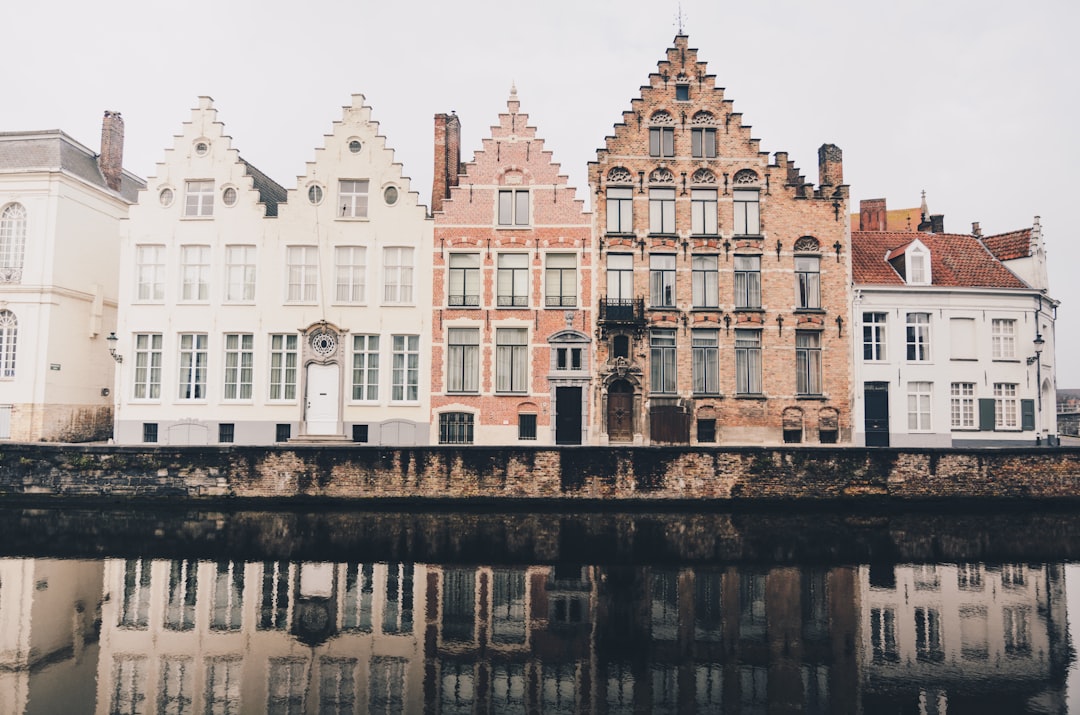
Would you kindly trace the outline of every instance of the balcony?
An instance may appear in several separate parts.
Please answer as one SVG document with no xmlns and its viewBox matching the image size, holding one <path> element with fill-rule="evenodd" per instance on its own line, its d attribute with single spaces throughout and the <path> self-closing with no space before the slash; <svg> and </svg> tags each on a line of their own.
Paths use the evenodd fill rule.
<svg viewBox="0 0 1080 715">
<path fill-rule="evenodd" d="M 599 305 L 599 326 L 604 330 L 615 328 L 628 328 L 640 332 L 645 326 L 644 298 L 622 300 L 602 298 Z"/>
</svg>

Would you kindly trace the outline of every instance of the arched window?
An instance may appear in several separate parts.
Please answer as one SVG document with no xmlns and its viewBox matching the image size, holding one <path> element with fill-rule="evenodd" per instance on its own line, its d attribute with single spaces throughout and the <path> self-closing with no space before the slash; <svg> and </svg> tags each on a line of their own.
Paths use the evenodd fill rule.
<svg viewBox="0 0 1080 715">
<path fill-rule="evenodd" d="M 16 346 L 17 340 L 17 321 L 15 315 L 9 311 L 3 309 L 0 313 L 0 377 L 15 377 Z"/>
<path fill-rule="evenodd" d="M 21 281 L 26 229 L 26 209 L 20 204 L 14 203 L 5 207 L 0 215 L 0 282 L 16 283 Z"/>
</svg>

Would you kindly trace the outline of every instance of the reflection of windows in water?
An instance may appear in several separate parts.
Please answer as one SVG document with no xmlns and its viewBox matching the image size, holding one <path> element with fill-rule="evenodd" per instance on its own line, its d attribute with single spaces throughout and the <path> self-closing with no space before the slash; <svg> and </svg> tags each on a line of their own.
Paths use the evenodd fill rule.
<svg viewBox="0 0 1080 715">
<path fill-rule="evenodd" d="M 369 713 L 382 713 L 386 715 L 394 715 L 405 712 L 404 683 L 407 659 L 398 657 L 372 656 L 370 663 L 369 690 Z"/>
<path fill-rule="evenodd" d="M 541 693 L 542 713 L 577 713 L 576 700 L 577 688 L 575 663 L 555 663 L 545 662 L 542 667 L 541 682 Z"/>
<path fill-rule="evenodd" d="M 766 634 L 765 588 L 766 578 L 764 574 L 744 572 L 740 574 L 740 634 L 742 638 L 760 640 L 764 639 Z"/>
<path fill-rule="evenodd" d="M 678 665 L 654 663 L 652 667 L 652 707 L 651 712 L 658 715 L 663 714 L 677 715 L 678 711 Z"/>
<path fill-rule="evenodd" d="M 524 665 L 519 663 L 501 663 L 493 666 L 491 672 L 491 712 L 495 715 L 505 714 L 510 715 L 525 712 L 525 676 Z"/>
<path fill-rule="evenodd" d="M 889 663 L 899 662 L 899 654 L 897 644 L 895 611 L 891 608 L 885 609 L 875 608 L 870 611 L 870 630 L 873 662 L 876 664 Z"/>
<path fill-rule="evenodd" d="M 1003 564 L 1001 567 L 1001 579 L 1003 587 L 1012 588 L 1022 588 L 1025 584 L 1025 572 L 1023 564 Z"/>
<path fill-rule="evenodd" d="M 189 657 L 181 657 L 169 656 L 162 657 L 159 664 L 160 672 L 160 679 L 158 691 L 157 712 L 166 715 L 186 713 L 192 712 L 194 669 L 194 660 Z"/>
<path fill-rule="evenodd" d="M 829 707 L 829 667 L 825 665 L 802 665 L 802 675 L 804 699 L 804 707 L 802 712 L 808 715 L 828 715 L 831 711 Z"/>
<path fill-rule="evenodd" d="M 634 677 L 631 664 L 626 662 L 612 662 L 607 665 L 607 681 L 606 696 L 607 712 L 612 715 L 631 715 L 635 712 L 634 703 Z"/>
<path fill-rule="evenodd" d="M 960 622 L 961 654 L 964 659 L 980 661 L 987 660 L 989 656 L 989 630 L 988 609 L 984 606 L 964 606 L 959 609 Z"/>
<path fill-rule="evenodd" d="M 765 715 L 768 707 L 768 668 L 761 666 L 742 665 L 739 669 L 740 703 L 742 707 L 741 712 L 747 715 Z"/>
<path fill-rule="evenodd" d="M 913 566 L 914 586 L 917 591 L 927 590 L 936 591 L 940 589 L 940 577 L 937 570 L 937 566 L 933 564 L 922 564 Z"/>
<path fill-rule="evenodd" d="M 113 662 L 113 689 L 110 713 L 117 715 L 137 715 L 145 712 L 147 708 L 145 703 L 148 669 L 148 659 L 144 656 L 137 657 L 122 655 L 116 655 Z"/>
<path fill-rule="evenodd" d="M 123 599 L 121 606 L 119 625 L 126 628 L 132 628 L 145 629 L 148 624 L 151 572 L 149 561 L 140 559 L 127 559 L 125 563 Z"/>
<path fill-rule="evenodd" d="M 720 573 L 704 571 L 698 571 L 695 575 L 695 603 L 694 614 L 695 640 L 704 641 L 719 641 L 722 637 L 722 577 Z"/>
<path fill-rule="evenodd" d="M 382 633 L 392 634 L 411 632 L 413 624 L 413 564 L 391 563 L 386 566 L 386 595 L 383 616 Z"/>
<path fill-rule="evenodd" d="M 207 660 L 205 679 L 206 688 L 205 693 L 206 705 L 205 712 L 210 713 L 240 713 L 242 662 L 241 658 L 212 658 Z"/>
<path fill-rule="evenodd" d="M 267 712 L 272 714 L 299 715 L 305 711 L 305 696 L 307 684 L 307 660 L 295 658 L 271 658 L 269 662 L 267 701 Z"/>
<path fill-rule="evenodd" d="M 719 712 L 721 708 L 723 687 L 723 665 L 719 663 L 697 663 L 695 670 L 695 701 L 699 712 Z"/>
<path fill-rule="evenodd" d="M 459 642 L 471 642 L 474 636 L 475 604 L 475 575 L 473 569 L 447 569 L 443 575 L 442 620 L 442 637 L 444 641 Z"/>
<path fill-rule="evenodd" d="M 342 625 L 343 629 L 365 632 L 371 632 L 372 628 L 373 568 L 372 564 L 358 564 L 354 563 L 346 565 L 346 585 L 343 604 Z"/>
<path fill-rule="evenodd" d="M 578 597 L 562 595 L 552 596 L 552 623 L 557 624 L 573 625 L 587 622 L 587 604 L 584 597 Z"/>
<path fill-rule="evenodd" d="M 164 622 L 165 628 L 169 630 L 184 631 L 190 630 L 194 627 L 195 611 L 197 592 L 197 580 L 198 568 L 196 562 L 188 560 L 172 560 L 170 564 L 169 589 Z"/>
<path fill-rule="evenodd" d="M 525 575 L 523 571 L 495 570 L 493 574 L 492 627 L 492 641 L 496 643 L 524 643 L 526 629 L 525 616 Z"/>
<path fill-rule="evenodd" d="M 959 589 L 964 590 L 979 591 L 983 590 L 983 568 L 981 564 L 971 563 L 963 563 L 957 565 L 957 585 Z"/>
<path fill-rule="evenodd" d="M 941 662 L 944 658 L 940 615 L 936 609 L 922 608 L 915 608 L 916 648 L 916 656 L 919 661 Z"/>
<path fill-rule="evenodd" d="M 242 599 L 244 584 L 244 572 L 243 563 L 231 561 L 225 561 L 216 563 L 216 570 L 214 582 L 213 595 L 211 629 L 216 630 L 226 630 L 231 631 L 240 630 L 242 615 Z"/>
<path fill-rule="evenodd" d="M 440 674 L 439 687 L 440 707 L 439 711 L 441 715 L 472 715 L 475 696 L 475 667 L 471 662 L 465 663 L 443 659 L 440 663 Z"/>
<path fill-rule="evenodd" d="M 289 606 L 289 575 L 290 565 L 286 562 L 263 562 L 260 614 L 258 629 L 263 630 L 267 629 L 284 630 L 288 629 L 288 621 L 287 617 Z"/>
<path fill-rule="evenodd" d="M 356 704 L 356 693 L 357 689 L 356 674 L 358 660 L 354 658 L 332 658 L 324 656 L 320 661 L 319 670 L 319 713 L 349 713 L 358 712 Z"/>
<path fill-rule="evenodd" d="M 678 573 L 671 571 L 658 571 L 651 574 L 651 614 L 652 636 L 653 640 L 676 640 L 678 633 Z"/>
<path fill-rule="evenodd" d="M 804 638 L 811 640 L 824 640 L 828 638 L 829 632 L 829 624 L 827 578 L 827 573 L 821 569 L 805 569 L 802 575 L 802 604 L 803 632 Z"/>
<path fill-rule="evenodd" d="M 1030 608 L 1026 606 L 1007 606 L 1002 609 L 1003 617 L 1003 623 L 1004 645 L 1006 654 L 1012 656 L 1026 656 L 1031 654 L 1030 635 Z"/>
<path fill-rule="evenodd" d="M 877 564 L 871 563 L 869 566 L 869 580 L 871 588 L 894 590 L 896 586 L 895 567 L 891 564 Z"/>
</svg>

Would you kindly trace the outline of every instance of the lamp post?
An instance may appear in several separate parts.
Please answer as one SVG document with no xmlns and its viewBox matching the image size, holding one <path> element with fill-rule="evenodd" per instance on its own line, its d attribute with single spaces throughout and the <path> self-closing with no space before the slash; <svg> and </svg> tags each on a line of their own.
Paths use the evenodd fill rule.
<svg viewBox="0 0 1080 715">
<path fill-rule="evenodd" d="M 1027 365 L 1036 364 L 1036 386 L 1037 398 L 1036 403 L 1037 407 L 1036 420 L 1036 445 L 1041 444 L 1042 407 L 1041 392 L 1041 354 L 1046 343 L 1037 327 L 1036 337 L 1033 342 L 1035 353 L 1033 357 L 1027 358 Z"/>
<path fill-rule="evenodd" d="M 123 359 L 123 356 L 117 353 L 116 348 L 118 342 L 118 338 L 114 332 L 110 332 L 106 339 L 108 346 L 108 350 L 112 358 L 114 359 L 116 363 L 122 363 Z"/>
</svg>

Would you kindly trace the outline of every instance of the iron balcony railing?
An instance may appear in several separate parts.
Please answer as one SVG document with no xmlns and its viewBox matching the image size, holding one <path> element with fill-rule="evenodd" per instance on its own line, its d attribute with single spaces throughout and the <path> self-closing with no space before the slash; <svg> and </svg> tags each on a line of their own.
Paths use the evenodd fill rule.
<svg viewBox="0 0 1080 715">
<path fill-rule="evenodd" d="M 612 325 L 643 326 L 645 322 L 644 299 L 611 299 L 605 298 L 600 301 L 599 320 L 601 324 Z"/>
</svg>

